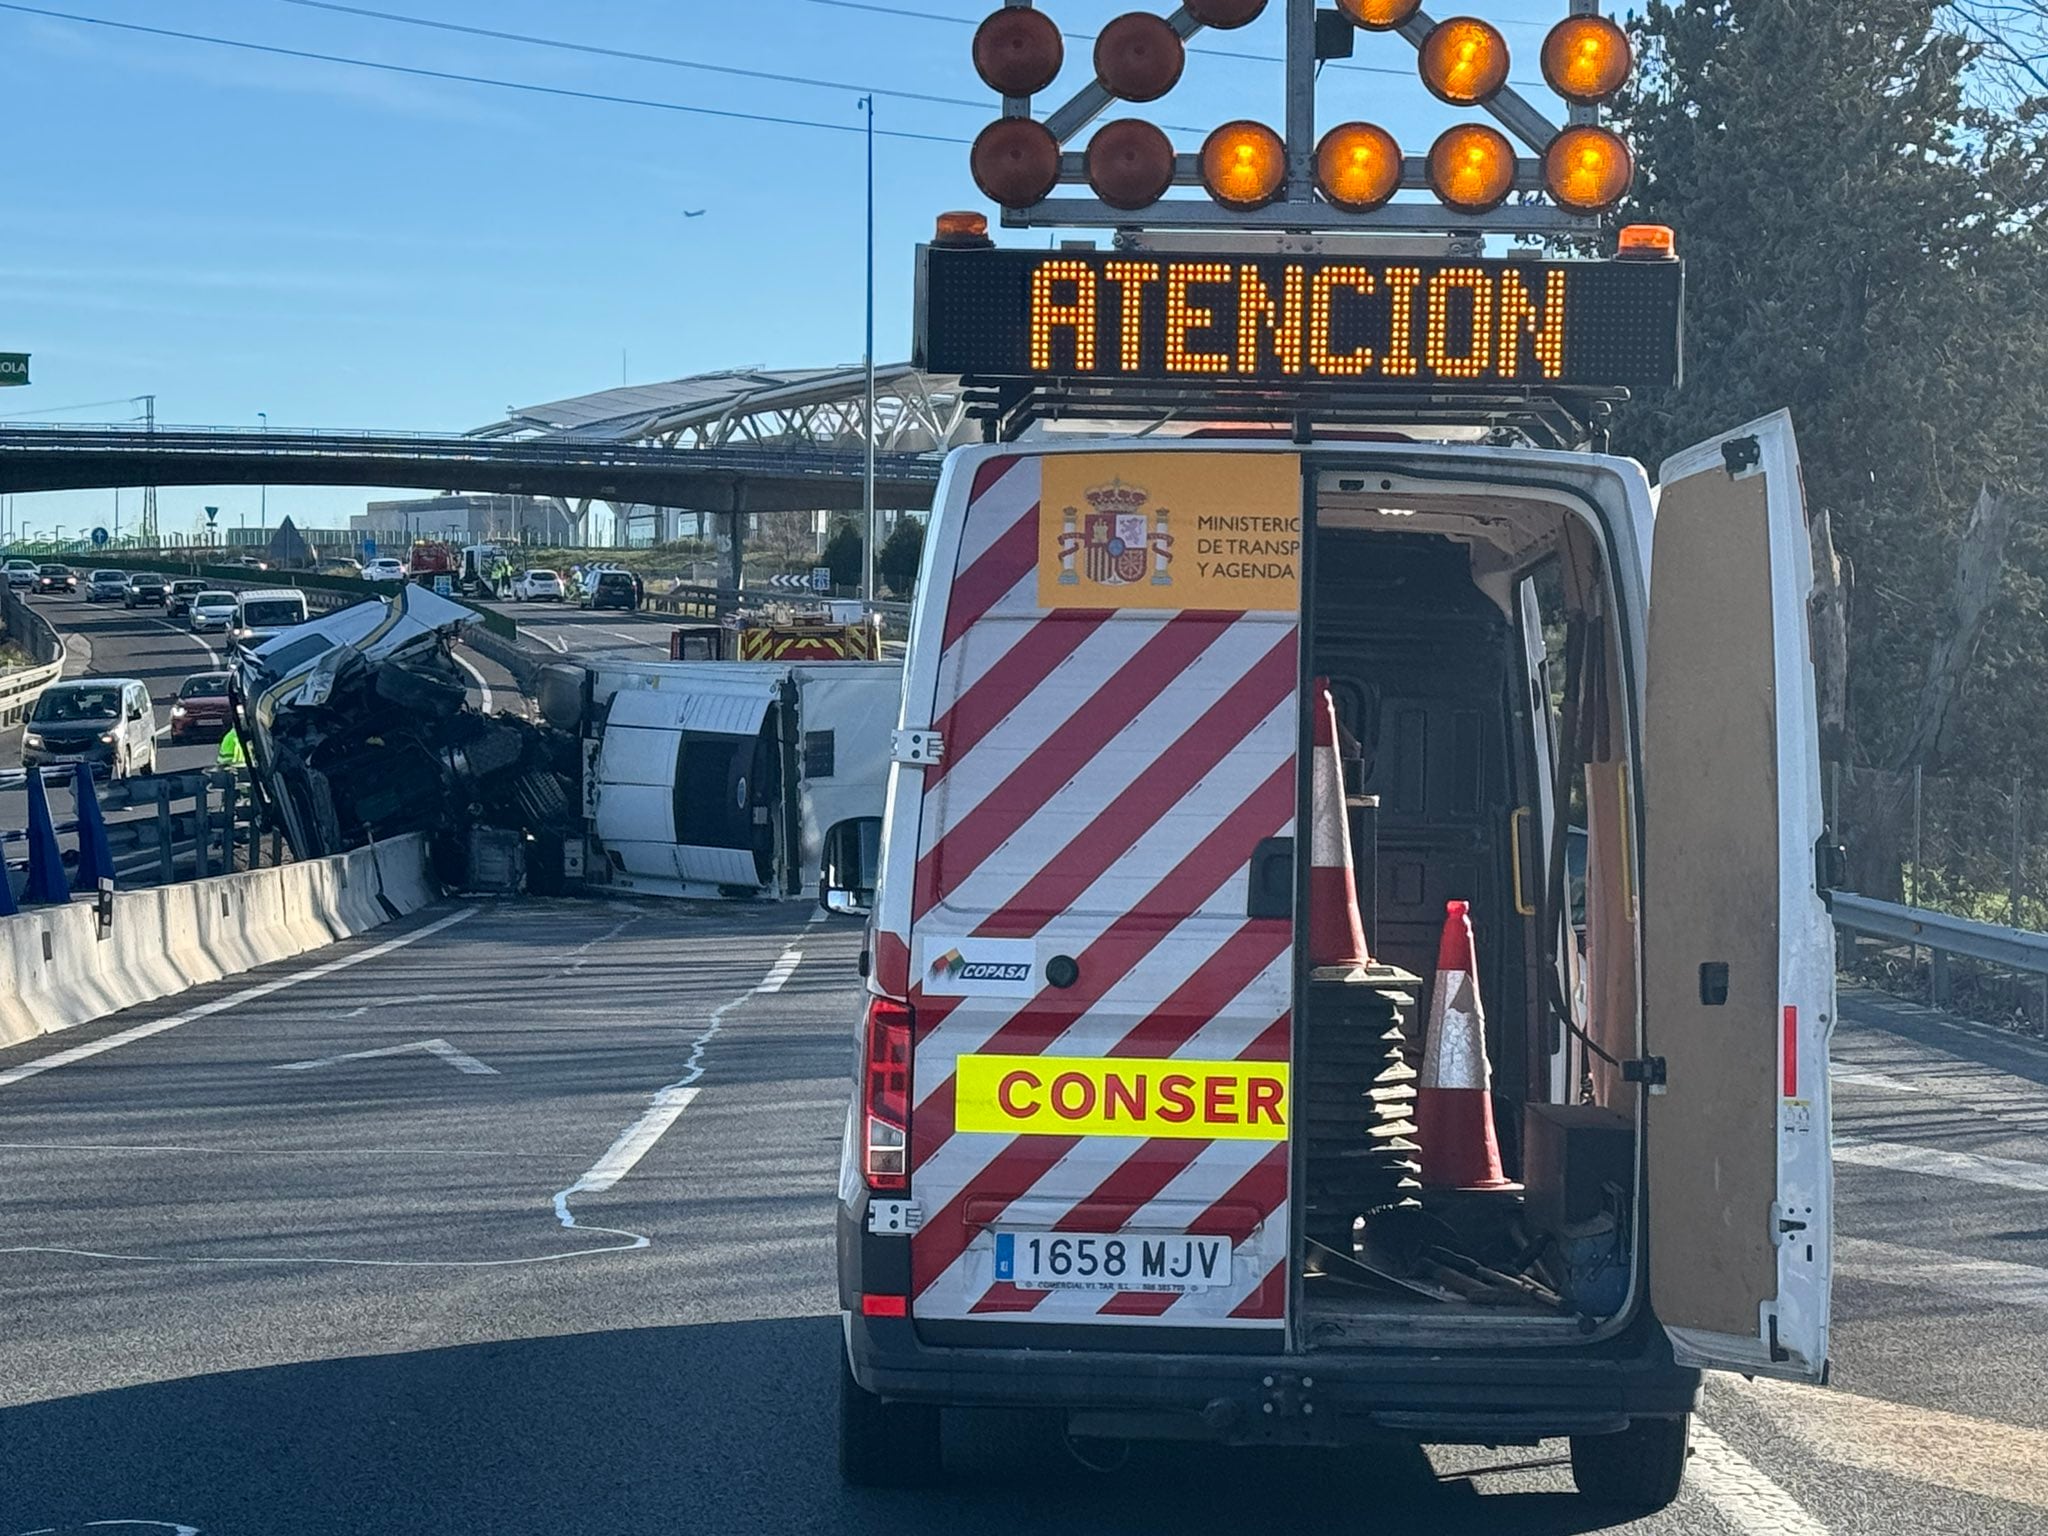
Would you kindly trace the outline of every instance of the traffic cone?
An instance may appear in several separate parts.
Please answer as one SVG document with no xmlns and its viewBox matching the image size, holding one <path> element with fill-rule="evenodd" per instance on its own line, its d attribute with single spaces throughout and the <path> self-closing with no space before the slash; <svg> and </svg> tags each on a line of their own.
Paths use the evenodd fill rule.
<svg viewBox="0 0 2048 1536">
<path fill-rule="evenodd" d="M 33 767 L 28 772 L 28 880 L 22 899 L 33 904 L 55 904 L 68 902 L 70 893 L 42 770 Z"/>
<path fill-rule="evenodd" d="M 1492 1113 L 1484 1015 L 1478 984 L 1468 902 L 1455 900 L 1447 902 L 1415 1117 L 1425 1186 L 1442 1189 L 1509 1190 L 1519 1187 L 1504 1178 Z"/>
<path fill-rule="evenodd" d="M 78 861 L 72 887 L 75 892 L 93 893 L 98 890 L 101 878 L 111 879 L 115 874 L 105 819 L 97 798 L 92 766 L 86 762 L 76 765 L 74 791 L 78 840 Z"/>
<path fill-rule="evenodd" d="M 1342 766 L 1338 752 L 1335 704 L 1326 678 L 1315 679 L 1313 750 L 1312 754 L 1311 863 L 1309 878 L 1309 962 L 1313 969 L 1372 966 L 1356 897 Z"/>
</svg>

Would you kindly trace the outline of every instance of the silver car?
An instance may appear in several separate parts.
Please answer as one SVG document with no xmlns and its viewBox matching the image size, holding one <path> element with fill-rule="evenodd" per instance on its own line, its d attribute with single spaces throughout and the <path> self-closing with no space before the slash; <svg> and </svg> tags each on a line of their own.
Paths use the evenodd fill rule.
<svg viewBox="0 0 2048 1536">
<path fill-rule="evenodd" d="M 200 592 L 191 601 L 190 628 L 195 632 L 226 631 L 232 626 L 237 609 L 236 593 L 214 590 Z"/>
</svg>

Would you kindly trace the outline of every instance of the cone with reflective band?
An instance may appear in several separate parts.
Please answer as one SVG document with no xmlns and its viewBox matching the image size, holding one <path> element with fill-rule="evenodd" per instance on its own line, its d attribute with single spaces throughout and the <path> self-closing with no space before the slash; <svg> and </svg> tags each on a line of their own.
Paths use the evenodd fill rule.
<svg viewBox="0 0 2048 1536">
<path fill-rule="evenodd" d="M 1335 705 L 1326 677 L 1315 679 L 1313 748 L 1312 752 L 1311 865 L 1309 875 L 1309 961 L 1312 968 L 1369 966 L 1371 962 L 1356 897 L 1341 760 L 1338 753 Z"/>
<path fill-rule="evenodd" d="M 1424 1184 L 1436 1188 L 1503 1190 L 1517 1187 L 1503 1176 L 1492 1112 L 1483 1008 L 1479 991 L 1467 902 L 1447 901 L 1416 1111 Z"/>
</svg>

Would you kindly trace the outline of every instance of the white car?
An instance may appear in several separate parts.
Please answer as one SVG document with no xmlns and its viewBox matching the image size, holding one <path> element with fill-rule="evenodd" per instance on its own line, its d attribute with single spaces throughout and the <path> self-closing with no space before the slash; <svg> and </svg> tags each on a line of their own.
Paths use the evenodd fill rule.
<svg viewBox="0 0 2048 1536">
<path fill-rule="evenodd" d="M 11 588 L 29 589 L 34 586 L 38 573 L 37 562 L 23 559 L 13 559 L 6 562 L 5 571 L 7 583 Z"/>
<path fill-rule="evenodd" d="M 406 573 L 403 562 L 393 557 L 378 557 L 366 563 L 362 570 L 362 579 L 371 582 L 404 582 Z"/>
<path fill-rule="evenodd" d="M 201 592 L 192 599 L 190 626 L 194 632 L 226 631 L 232 627 L 237 609 L 237 594 L 227 591 L 213 590 Z"/>
<path fill-rule="evenodd" d="M 522 572 L 511 584 L 510 592 L 514 601 L 563 601 L 566 595 L 563 581 L 558 573 L 549 569 L 533 569 Z"/>
</svg>

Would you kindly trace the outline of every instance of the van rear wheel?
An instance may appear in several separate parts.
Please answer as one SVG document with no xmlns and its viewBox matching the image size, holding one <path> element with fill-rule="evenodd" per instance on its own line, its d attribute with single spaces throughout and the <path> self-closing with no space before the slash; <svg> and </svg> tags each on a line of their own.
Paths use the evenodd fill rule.
<svg viewBox="0 0 2048 1536">
<path fill-rule="evenodd" d="M 1596 1503 L 1643 1512 L 1661 1510 L 1678 1498 L 1688 1458 L 1690 1414 L 1677 1417 L 1633 1420 L 1622 1433 L 1570 1438 L 1570 1457 L 1574 1479 L 1581 1494 Z"/>
<path fill-rule="evenodd" d="M 935 1405 L 888 1402 L 857 1384 L 843 1349 L 840 1353 L 838 1452 L 841 1478 L 849 1487 L 904 1488 L 925 1486 L 937 1481 L 942 1473 L 940 1411 Z"/>
</svg>

